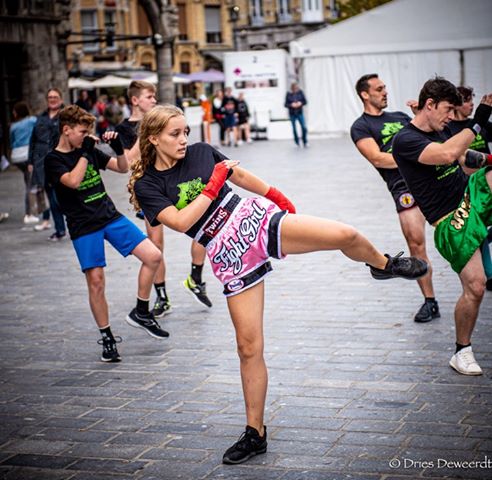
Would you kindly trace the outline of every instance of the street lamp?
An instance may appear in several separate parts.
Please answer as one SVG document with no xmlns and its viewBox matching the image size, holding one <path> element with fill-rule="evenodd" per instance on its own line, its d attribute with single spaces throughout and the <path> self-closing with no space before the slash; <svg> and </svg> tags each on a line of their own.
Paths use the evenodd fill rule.
<svg viewBox="0 0 492 480">
<path fill-rule="evenodd" d="M 240 14 L 240 8 L 238 5 L 234 5 L 229 8 L 229 19 L 232 24 L 233 24 L 233 28 L 232 32 L 233 38 L 234 51 L 238 50 L 237 46 L 236 27 Z"/>
</svg>

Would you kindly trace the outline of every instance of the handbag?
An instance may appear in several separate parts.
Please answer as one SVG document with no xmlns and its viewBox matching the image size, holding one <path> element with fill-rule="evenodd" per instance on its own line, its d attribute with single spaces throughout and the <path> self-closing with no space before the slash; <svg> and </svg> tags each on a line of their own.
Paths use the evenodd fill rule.
<svg viewBox="0 0 492 480">
<path fill-rule="evenodd" d="M 11 162 L 12 164 L 16 164 L 29 161 L 28 160 L 29 148 L 29 145 L 18 147 L 13 148 L 11 152 Z"/>
</svg>

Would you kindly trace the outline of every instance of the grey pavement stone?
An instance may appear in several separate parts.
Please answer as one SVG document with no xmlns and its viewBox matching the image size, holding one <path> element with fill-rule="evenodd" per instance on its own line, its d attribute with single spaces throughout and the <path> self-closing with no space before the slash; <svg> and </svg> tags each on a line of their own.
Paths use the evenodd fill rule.
<svg viewBox="0 0 492 480">
<path fill-rule="evenodd" d="M 107 293 L 113 331 L 125 339 L 119 348 L 123 362 L 110 365 L 99 362 L 98 333 L 88 307 L 85 279 L 80 273 L 70 241 L 46 242 L 47 234 L 34 232 L 22 225 L 22 177 L 12 168 L 0 174 L 0 203 L 11 217 L 0 225 L 0 387 L 0 478 L 19 480 L 170 480 L 227 479 L 256 480 L 390 480 L 423 478 L 484 479 L 491 470 L 411 469 L 390 470 L 391 458 L 476 458 L 491 457 L 492 395 L 490 385 L 492 366 L 492 294 L 486 292 L 473 339 L 475 354 L 486 374 L 472 379 L 457 374 L 447 366 L 454 349 L 453 309 L 459 290 L 459 281 L 432 245 L 432 228 L 427 228 L 428 252 L 434 267 L 434 282 L 442 318 L 422 326 L 412 320 L 422 300 L 417 285 L 405 281 L 373 282 L 364 266 L 350 262 L 340 253 L 326 252 L 273 261 L 275 273 L 266 280 L 265 356 L 269 370 L 266 422 L 269 428 L 269 452 L 236 467 L 221 465 L 222 452 L 240 437 L 245 421 L 234 333 L 219 283 L 213 279 L 208 264 L 203 272 L 214 307 L 207 312 L 191 301 L 180 284 L 188 273 L 190 239 L 166 229 L 167 288 L 175 311 L 161 322 L 172 336 L 161 343 L 128 326 L 123 319 L 134 304 L 138 261 L 122 258 L 108 246 Z M 347 137 L 312 140 L 310 149 L 300 152 L 288 141 L 260 142 L 227 152 L 293 199 L 299 212 L 323 216 L 354 225 L 385 252 L 394 253 L 406 249 L 392 202 L 378 174 L 357 152 Z M 135 219 L 128 205 L 125 176 L 103 172 L 104 182 L 120 211 Z"/>
</svg>

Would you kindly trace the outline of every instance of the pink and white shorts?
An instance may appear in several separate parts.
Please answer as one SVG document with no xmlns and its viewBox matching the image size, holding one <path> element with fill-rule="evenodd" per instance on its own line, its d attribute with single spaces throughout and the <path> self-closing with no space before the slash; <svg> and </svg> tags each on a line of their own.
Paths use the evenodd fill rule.
<svg viewBox="0 0 492 480">
<path fill-rule="evenodd" d="M 281 210 L 272 202 L 262 197 L 249 198 L 243 199 L 233 193 L 229 193 L 208 219 L 195 236 L 195 240 L 206 247 L 208 257 L 211 263 L 214 274 L 224 286 L 224 295 L 229 296 L 236 295 L 260 282 L 272 269 L 269 257 L 280 259 L 284 257 L 281 251 L 280 227 L 283 219 L 287 212 Z"/>
</svg>

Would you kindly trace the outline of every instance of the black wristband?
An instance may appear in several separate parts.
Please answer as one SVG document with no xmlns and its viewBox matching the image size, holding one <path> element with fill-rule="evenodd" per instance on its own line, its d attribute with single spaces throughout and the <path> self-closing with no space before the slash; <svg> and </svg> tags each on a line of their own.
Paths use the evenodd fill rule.
<svg viewBox="0 0 492 480">
<path fill-rule="evenodd" d="M 112 138 L 109 142 L 109 144 L 117 156 L 120 156 L 124 154 L 124 149 L 120 138 L 118 136 L 114 138 Z"/>
<path fill-rule="evenodd" d="M 481 133 L 481 128 L 479 124 L 474 121 L 476 120 L 473 119 L 468 122 L 467 127 L 471 129 L 475 135 L 476 136 Z"/>
</svg>

